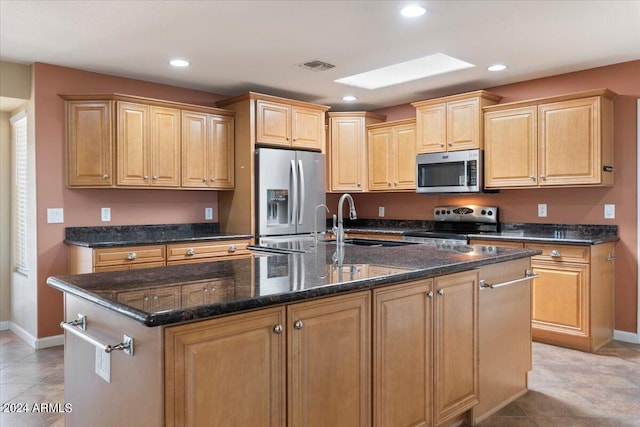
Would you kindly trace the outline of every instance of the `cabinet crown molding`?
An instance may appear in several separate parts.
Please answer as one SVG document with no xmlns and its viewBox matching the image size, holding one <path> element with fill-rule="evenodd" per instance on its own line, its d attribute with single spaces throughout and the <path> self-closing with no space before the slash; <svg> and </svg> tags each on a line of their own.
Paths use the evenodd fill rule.
<svg viewBox="0 0 640 427">
<path fill-rule="evenodd" d="M 386 119 L 387 115 L 380 114 L 364 111 L 352 111 L 348 112 L 328 112 L 327 114 L 329 118 L 340 117 L 350 117 L 348 118 L 359 117 L 368 118 L 385 121 Z"/>
<path fill-rule="evenodd" d="M 301 101 L 253 92 L 247 92 L 247 93 L 234 97 L 229 98 L 216 102 L 217 107 L 226 107 L 224 106 L 235 104 L 242 101 L 251 100 L 260 100 L 286 104 L 299 107 L 310 108 L 323 111 L 327 111 L 331 108 L 328 106 Z"/>
<path fill-rule="evenodd" d="M 224 109 L 213 106 L 194 104 L 143 97 L 139 96 L 116 93 L 96 93 L 92 94 L 58 94 L 61 98 L 67 101 L 116 101 L 133 102 L 162 107 L 182 109 L 186 109 L 193 111 L 209 113 L 232 117 L 236 114 L 234 111 Z"/>
<path fill-rule="evenodd" d="M 367 125 L 367 129 L 374 129 L 387 127 L 392 126 L 406 125 L 415 124 L 416 122 L 416 118 L 410 118 L 406 119 L 402 119 L 391 121 L 382 122 L 373 124 Z"/>
<path fill-rule="evenodd" d="M 491 105 L 483 107 L 483 112 L 497 111 L 507 109 L 531 106 L 548 103 L 559 102 L 591 97 L 602 97 L 609 100 L 614 100 L 618 94 L 606 88 L 601 88 L 599 89 L 576 92 L 548 97 L 544 97 L 532 99 L 499 104 Z"/>
<path fill-rule="evenodd" d="M 411 103 L 411 105 L 417 108 L 433 104 L 462 100 L 476 97 L 485 99 L 494 102 L 499 102 L 502 98 L 502 96 L 483 90 L 478 90 L 480 91 L 475 91 L 448 96 L 424 100 Z"/>
</svg>

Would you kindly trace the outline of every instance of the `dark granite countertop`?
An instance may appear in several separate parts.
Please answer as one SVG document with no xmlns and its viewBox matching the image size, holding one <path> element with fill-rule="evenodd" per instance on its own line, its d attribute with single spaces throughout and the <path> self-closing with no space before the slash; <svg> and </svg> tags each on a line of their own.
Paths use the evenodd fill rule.
<svg viewBox="0 0 640 427">
<path fill-rule="evenodd" d="M 219 232 L 219 223 L 194 223 L 190 224 L 168 224 L 90 227 L 69 227 L 65 229 L 65 244 L 94 248 L 158 244 L 186 242 L 242 239 L 253 238 L 252 234 L 232 234 Z"/>
<path fill-rule="evenodd" d="M 483 265 L 538 255 L 540 251 L 514 248 L 485 246 L 418 244 L 394 247 L 368 247 L 348 245 L 338 254 L 334 243 L 319 242 L 315 251 L 299 254 L 254 254 L 250 258 L 123 271 L 49 277 L 46 283 L 57 289 L 80 297 L 149 326 L 156 326 L 203 319 L 226 314 L 357 290 L 369 289 L 398 282 L 442 275 L 471 269 Z M 171 287 L 179 292 L 186 286 L 198 286 L 212 281 L 219 281 L 215 286 L 219 301 L 208 305 L 189 305 L 185 298 L 180 307 L 162 311 L 144 311 L 121 303 L 123 293 L 137 291 L 153 292 Z M 336 255 L 342 260 L 334 261 Z"/>
<path fill-rule="evenodd" d="M 619 240 L 617 225 L 588 225 L 521 223 L 501 223 L 501 231 L 494 233 L 469 234 L 470 238 L 480 240 L 496 240 L 545 243 L 566 244 L 591 245 L 617 241 Z M 350 222 L 345 221 L 345 232 L 386 235 L 401 235 L 404 231 L 429 230 L 433 228 L 433 221 L 363 220 Z"/>
</svg>

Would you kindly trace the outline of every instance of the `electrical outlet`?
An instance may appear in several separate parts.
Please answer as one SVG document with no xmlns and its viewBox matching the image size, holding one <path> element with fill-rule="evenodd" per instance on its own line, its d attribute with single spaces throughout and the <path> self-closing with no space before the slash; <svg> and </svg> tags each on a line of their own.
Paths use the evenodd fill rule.
<svg viewBox="0 0 640 427">
<path fill-rule="evenodd" d="M 105 380 L 106 382 L 110 383 L 110 353 L 105 352 L 104 349 L 96 346 L 95 349 L 95 373 Z"/>
<path fill-rule="evenodd" d="M 615 219 L 615 204 L 605 204 L 604 207 L 604 218 L 607 219 Z"/>
<path fill-rule="evenodd" d="M 379 217 L 384 217 L 385 215 L 385 207 L 383 206 L 381 207 L 379 207 L 379 211 L 378 213 Z"/>
<path fill-rule="evenodd" d="M 64 223 L 64 213 L 62 208 L 48 208 L 47 211 L 47 223 Z"/>
<path fill-rule="evenodd" d="M 213 209 L 212 207 L 208 207 L 206 208 L 205 209 L 205 220 L 212 220 L 213 218 Z"/>
<path fill-rule="evenodd" d="M 105 207 L 101 208 L 101 221 L 104 222 L 110 222 L 111 220 L 111 211 L 109 207 Z"/>
<path fill-rule="evenodd" d="M 538 204 L 538 217 L 547 217 L 547 204 Z"/>
</svg>

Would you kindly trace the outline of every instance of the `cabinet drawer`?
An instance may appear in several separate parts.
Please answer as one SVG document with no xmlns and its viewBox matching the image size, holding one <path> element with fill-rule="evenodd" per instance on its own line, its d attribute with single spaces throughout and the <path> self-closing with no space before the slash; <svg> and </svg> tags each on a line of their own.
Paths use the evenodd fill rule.
<svg viewBox="0 0 640 427">
<path fill-rule="evenodd" d="M 534 256 L 533 259 L 538 260 L 564 261 L 588 263 L 590 259 L 590 246 L 576 246 L 552 244 L 539 244 L 527 243 L 524 248 L 531 249 L 538 249 L 543 251 L 542 255 Z"/>
<path fill-rule="evenodd" d="M 224 241 L 200 243 L 193 243 L 175 244 L 167 245 L 167 261 L 174 261 L 216 257 L 244 255 L 250 253 L 247 247 L 249 240 L 233 240 L 231 241 Z"/>
<path fill-rule="evenodd" d="M 164 262 L 165 258 L 165 245 L 156 245 L 154 246 L 143 246 L 125 247 L 96 249 L 94 252 L 94 267 L 136 264 L 152 262 Z"/>
</svg>

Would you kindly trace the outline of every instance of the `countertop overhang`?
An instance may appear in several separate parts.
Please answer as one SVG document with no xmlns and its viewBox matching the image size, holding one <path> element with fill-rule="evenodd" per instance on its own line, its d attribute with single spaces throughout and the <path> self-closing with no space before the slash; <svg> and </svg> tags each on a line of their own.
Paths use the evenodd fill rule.
<svg viewBox="0 0 640 427">
<path fill-rule="evenodd" d="M 348 246 L 337 252 L 335 243 L 319 242 L 314 251 L 302 254 L 257 254 L 241 259 L 111 272 L 49 277 L 46 283 L 60 291 L 83 298 L 109 310 L 116 312 L 149 326 L 167 325 L 198 320 L 265 307 L 359 290 L 370 289 L 391 284 L 454 273 L 496 263 L 533 256 L 542 253 L 536 250 L 491 246 L 417 244 L 388 248 Z M 226 279 L 225 300 L 209 304 L 189 306 L 183 303 L 181 307 L 162 311 L 143 311 L 122 303 L 117 296 L 123 292 L 160 290 L 170 287 L 178 287 Z"/>
</svg>

